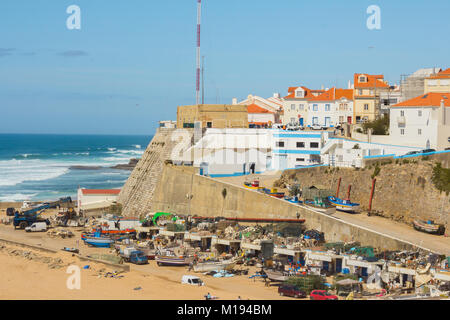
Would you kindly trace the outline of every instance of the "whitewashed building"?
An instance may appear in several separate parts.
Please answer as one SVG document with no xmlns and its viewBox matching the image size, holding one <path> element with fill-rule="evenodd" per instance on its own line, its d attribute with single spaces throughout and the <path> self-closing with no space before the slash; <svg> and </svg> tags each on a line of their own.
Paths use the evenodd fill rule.
<svg viewBox="0 0 450 320">
<path fill-rule="evenodd" d="M 95 210 L 97 209 L 106 208 L 116 203 L 118 196 L 120 192 L 120 189 L 89 189 L 79 188 L 77 192 L 77 207 L 78 211 L 82 210 L 83 211 Z"/>
<path fill-rule="evenodd" d="M 284 97 L 283 110 L 282 121 L 283 125 L 292 124 L 297 124 L 305 126 L 308 118 L 308 100 L 313 97 L 318 96 L 326 91 L 322 90 L 311 90 L 303 86 L 297 87 L 290 87 L 288 90 L 288 95 Z"/>
<path fill-rule="evenodd" d="M 431 149 L 441 150 L 450 147 L 450 93 L 442 93 L 430 92 L 415 98 L 400 103 L 391 107 L 390 116 L 390 138 L 393 144 L 419 147 L 423 149 Z"/>
<path fill-rule="evenodd" d="M 331 88 L 318 96 L 310 97 L 308 100 L 308 110 L 306 126 L 317 125 L 325 127 L 335 127 L 347 123 L 352 123 L 353 113 L 353 89 L 341 89 Z"/>
</svg>

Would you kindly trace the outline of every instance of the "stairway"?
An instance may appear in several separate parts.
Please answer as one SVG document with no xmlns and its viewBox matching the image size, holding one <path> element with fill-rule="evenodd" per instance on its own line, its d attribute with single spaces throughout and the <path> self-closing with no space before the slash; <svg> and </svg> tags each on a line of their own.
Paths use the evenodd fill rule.
<svg viewBox="0 0 450 320">
<path fill-rule="evenodd" d="M 171 159 L 171 154 L 177 142 L 172 140 L 172 136 L 176 129 L 159 128 L 142 157 L 132 172 L 121 191 L 118 198 L 118 202 L 122 204 L 122 215 L 129 217 L 136 217 L 143 216 L 150 212 L 151 202 L 155 190 L 160 180 L 165 160 Z"/>
</svg>

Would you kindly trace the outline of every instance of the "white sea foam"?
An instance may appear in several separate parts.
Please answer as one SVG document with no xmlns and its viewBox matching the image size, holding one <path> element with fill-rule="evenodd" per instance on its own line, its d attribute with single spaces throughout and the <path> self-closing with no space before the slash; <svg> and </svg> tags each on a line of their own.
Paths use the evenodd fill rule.
<svg viewBox="0 0 450 320">
<path fill-rule="evenodd" d="M 0 186 L 12 186 L 27 181 L 37 181 L 55 178 L 69 171 L 68 167 L 61 166 L 56 163 L 42 160 L 8 160 L 4 161 L 0 161 Z"/>
<path fill-rule="evenodd" d="M 141 149 L 141 145 L 137 144 L 138 145 L 134 145 L 137 149 Z"/>
<path fill-rule="evenodd" d="M 25 194 L 17 193 L 15 194 L 8 195 L 2 196 L 0 196 L 0 201 L 7 202 L 14 202 L 18 201 L 31 200 L 32 198 L 33 197 L 37 195 L 37 193 L 31 194 Z"/>
</svg>

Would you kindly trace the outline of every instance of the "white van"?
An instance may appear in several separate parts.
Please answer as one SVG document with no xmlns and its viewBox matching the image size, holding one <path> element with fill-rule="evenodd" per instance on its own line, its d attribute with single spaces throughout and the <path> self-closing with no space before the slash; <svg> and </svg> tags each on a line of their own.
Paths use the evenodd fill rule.
<svg viewBox="0 0 450 320">
<path fill-rule="evenodd" d="M 30 226 L 26 227 L 25 230 L 27 232 L 36 232 L 45 231 L 47 230 L 47 226 L 46 222 L 35 222 Z"/>
<path fill-rule="evenodd" d="M 182 278 L 181 282 L 182 284 L 186 284 L 202 286 L 204 285 L 203 281 L 198 277 L 197 276 L 183 275 Z"/>
</svg>

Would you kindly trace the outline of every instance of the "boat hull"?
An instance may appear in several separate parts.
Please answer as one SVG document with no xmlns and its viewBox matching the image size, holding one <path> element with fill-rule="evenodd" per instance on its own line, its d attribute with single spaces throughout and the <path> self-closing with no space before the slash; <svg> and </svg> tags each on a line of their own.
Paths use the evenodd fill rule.
<svg viewBox="0 0 450 320">
<path fill-rule="evenodd" d="M 199 263 L 193 266 L 194 273 L 195 272 L 201 272 L 218 271 L 234 267 L 235 263 L 233 262 L 207 262 L 203 263 Z"/>
<path fill-rule="evenodd" d="M 328 199 L 333 206 L 337 208 L 335 209 L 342 212 L 353 213 L 359 212 L 360 208 L 360 205 L 357 203 L 347 202 L 349 203 L 344 203 L 343 200 L 339 199 L 340 198 L 329 197 Z"/>
<path fill-rule="evenodd" d="M 88 238 L 83 239 L 86 244 L 97 247 L 102 247 L 109 248 L 114 242 L 114 240 L 108 239 L 100 239 L 90 238 L 86 237 Z"/>
<path fill-rule="evenodd" d="M 188 259 L 184 258 L 173 257 L 156 255 L 155 258 L 156 261 L 158 265 L 163 266 L 185 266 L 189 265 L 190 261 Z"/>
<path fill-rule="evenodd" d="M 440 225 L 432 224 L 427 224 L 427 223 L 414 220 L 413 223 L 414 228 L 419 231 L 431 234 L 435 234 L 440 235 L 444 233 L 444 227 Z"/>
</svg>

